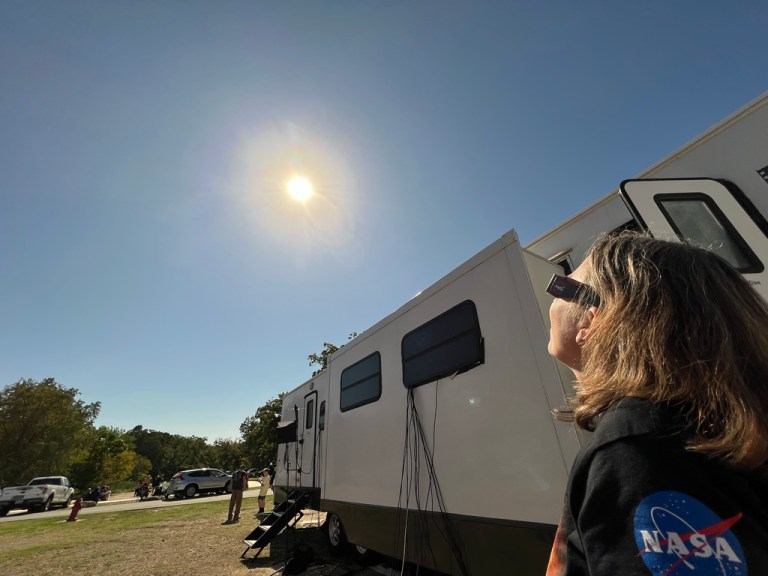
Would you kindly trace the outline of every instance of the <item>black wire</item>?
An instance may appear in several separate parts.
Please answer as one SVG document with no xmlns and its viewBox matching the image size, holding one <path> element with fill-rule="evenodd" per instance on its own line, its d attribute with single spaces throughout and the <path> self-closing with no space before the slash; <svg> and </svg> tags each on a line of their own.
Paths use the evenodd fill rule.
<svg viewBox="0 0 768 576">
<path fill-rule="evenodd" d="M 464 576 L 469 575 L 463 556 L 461 543 L 452 521 L 448 514 L 434 464 L 434 448 L 437 412 L 437 399 L 435 399 L 435 413 L 433 423 L 433 441 L 431 450 L 419 416 L 418 410 L 413 399 L 412 388 L 409 392 L 412 417 L 420 447 L 423 451 L 429 477 L 429 496 L 434 488 L 434 497 L 437 501 L 442 522 L 442 528 L 439 522 L 435 522 L 436 527 L 448 544 L 451 551 L 458 564 L 459 568 Z M 428 519 L 420 504 L 420 499 L 417 495 L 417 503 L 420 515 L 423 515 L 426 527 Z M 423 551 L 417 549 L 417 557 L 421 559 Z M 418 480 L 419 476 L 417 476 L 416 493 L 419 493 Z M 434 552 L 429 545 L 429 550 L 434 560 Z M 429 537 L 428 530 L 425 528 L 425 537 Z"/>
<path fill-rule="evenodd" d="M 296 486 L 291 486 L 291 472 L 299 470 L 300 461 L 298 461 L 298 441 L 294 442 L 287 442 L 285 448 L 283 458 L 283 467 L 286 473 L 286 486 L 291 489 L 296 488 Z M 291 444 L 295 443 L 296 445 L 295 452 L 297 456 L 297 463 L 296 461 L 297 468 L 293 469 L 290 468 L 290 462 Z"/>
<path fill-rule="evenodd" d="M 317 453 L 318 448 L 319 450 L 319 433 L 314 434 L 312 460 L 312 466 L 309 472 L 304 472 L 303 468 L 300 471 L 301 474 L 308 475 L 314 474 L 315 464 L 315 460 Z M 304 444 L 302 444 L 301 453 L 301 458 L 303 463 Z"/>
<path fill-rule="evenodd" d="M 403 454 L 392 557 L 396 558 L 401 557 L 401 571 L 406 562 L 408 538 L 408 525 L 411 506 L 411 491 L 415 502 L 416 536 L 415 565 L 417 576 L 421 566 L 429 556 L 436 565 L 435 553 L 431 545 L 430 532 L 430 513 L 435 514 L 435 502 L 439 511 L 439 520 L 433 523 L 449 548 L 464 576 L 470 576 L 466 566 L 459 536 L 447 511 L 434 463 L 434 454 L 436 439 L 437 405 L 437 390 L 438 382 L 436 382 L 431 446 L 423 427 L 412 388 L 408 390 L 406 406 L 406 424 L 404 436 Z M 421 466 L 422 458 L 426 464 L 428 479 L 426 498 L 422 502 L 421 479 Z M 406 554 L 402 554 L 404 546 Z"/>
<path fill-rule="evenodd" d="M 393 542 L 393 552 L 391 556 L 395 558 L 399 557 L 398 550 L 398 546 L 401 536 L 401 531 L 403 519 L 402 509 L 403 489 L 404 479 L 407 480 L 408 461 L 410 442 L 410 424 L 409 419 L 410 405 L 410 395 L 406 404 L 406 425 L 404 435 L 403 457 L 401 467 L 401 474 L 396 516 L 395 534 L 395 538 Z M 402 535 L 403 538 L 407 538 L 407 520 L 410 489 L 406 491 L 405 531 Z M 406 480 L 406 486 L 411 485 Z"/>
<path fill-rule="evenodd" d="M 427 553 L 430 553 L 434 562 L 434 552 L 431 546 L 430 533 L 430 519 L 427 513 L 430 508 L 434 510 L 433 502 L 431 497 L 433 485 L 433 476 L 430 472 L 428 475 L 428 483 L 427 498 L 423 506 L 421 500 L 421 482 L 420 484 L 421 473 L 418 474 L 415 487 L 417 495 L 417 502 L 419 514 L 419 523 L 420 527 L 419 536 L 419 542 L 417 548 L 417 559 L 416 574 L 418 574 L 421 564 L 425 561 Z M 415 398 L 411 397 L 411 417 L 417 434 L 416 438 L 419 442 L 416 446 L 416 450 L 420 463 L 422 451 L 428 467 L 431 461 L 431 455 L 427 448 L 428 445 L 421 424 L 418 409 L 415 402 Z"/>
</svg>

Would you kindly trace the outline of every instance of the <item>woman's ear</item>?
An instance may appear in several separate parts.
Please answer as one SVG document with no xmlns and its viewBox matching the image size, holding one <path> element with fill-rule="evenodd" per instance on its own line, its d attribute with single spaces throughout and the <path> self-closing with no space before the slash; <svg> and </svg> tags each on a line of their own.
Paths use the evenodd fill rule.
<svg viewBox="0 0 768 576">
<path fill-rule="evenodd" d="M 592 306 L 585 311 L 580 320 L 576 337 L 576 342 L 579 347 L 583 347 L 589 338 L 592 330 L 593 323 L 599 312 L 596 306 Z"/>
</svg>

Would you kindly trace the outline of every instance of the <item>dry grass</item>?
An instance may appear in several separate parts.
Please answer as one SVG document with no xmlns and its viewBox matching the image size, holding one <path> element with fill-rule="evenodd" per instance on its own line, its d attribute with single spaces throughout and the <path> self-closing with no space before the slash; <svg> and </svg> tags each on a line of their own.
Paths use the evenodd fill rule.
<svg viewBox="0 0 768 576">
<path fill-rule="evenodd" d="M 240 524 L 225 525 L 227 501 L 172 507 L 160 507 L 139 511 L 90 514 L 76 523 L 67 523 L 60 518 L 40 518 L 0 524 L 0 573 L 4 576 L 55 576 L 74 574 L 81 576 L 116 576 L 235 575 L 266 576 L 274 573 L 285 558 L 286 533 L 281 534 L 252 564 L 239 558 L 245 547 L 242 541 L 258 523 L 250 507 L 245 508 Z M 358 566 L 349 558 L 338 560 L 328 557 L 321 532 L 316 527 L 296 531 L 300 540 L 311 546 L 315 554 L 315 561 L 308 575 L 343 576 L 348 574 L 371 575 L 376 573 Z"/>
</svg>

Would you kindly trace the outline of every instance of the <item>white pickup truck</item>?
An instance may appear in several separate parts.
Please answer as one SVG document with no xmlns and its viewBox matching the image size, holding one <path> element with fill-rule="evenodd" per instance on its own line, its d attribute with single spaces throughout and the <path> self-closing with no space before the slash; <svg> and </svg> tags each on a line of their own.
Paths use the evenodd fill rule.
<svg viewBox="0 0 768 576">
<path fill-rule="evenodd" d="M 26 486 L 8 487 L 3 489 L 0 495 L 0 516 L 4 516 L 12 509 L 26 509 L 31 512 L 48 511 L 52 505 L 61 505 L 65 508 L 69 506 L 73 498 L 74 489 L 67 478 L 62 476 L 46 476 L 32 479 Z"/>
</svg>

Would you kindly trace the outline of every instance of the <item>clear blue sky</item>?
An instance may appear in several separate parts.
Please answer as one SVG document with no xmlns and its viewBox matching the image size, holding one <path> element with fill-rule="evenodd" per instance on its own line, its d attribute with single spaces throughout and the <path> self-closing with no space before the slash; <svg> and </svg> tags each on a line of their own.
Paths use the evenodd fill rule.
<svg viewBox="0 0 768 576">
<path fill-rule="evenodd" d="M 213 439 L 237 437 L 240 423 L 266 401 L 311 377 L 307 356 L 367 328 L 511 228 L 530 242 L 768 89 L 768 4 L 764 1 L 528 2 L 412 1 L 76 1 L 1 0 L 0 15 L 0 385 L 48 377 L 80 390 L 82 400 L 103 402 L 97 425 L 146 428 Z M 303 206 L 287 196 L 284 185 L 294 172 L 308 177 L 319 193 Z"/>
</svg>

